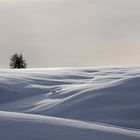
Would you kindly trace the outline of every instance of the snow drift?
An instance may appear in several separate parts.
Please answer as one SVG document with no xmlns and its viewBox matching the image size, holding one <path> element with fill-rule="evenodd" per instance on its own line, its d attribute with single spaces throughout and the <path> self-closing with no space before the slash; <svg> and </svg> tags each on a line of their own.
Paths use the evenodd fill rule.
<svg viewBox="0 0 140 140">
<path fill-rule="evenodd" d="M 43 140 L 48 139 L 52 140 L 73 139 L 84 139 L 82 140 L 94 139 L 98 140 L 105 139 L 120 139 L 118 140 L 140 139 L 140 73 L 140 67 L 129 67 L 125 68 L 64 68 L 42 69 L 12 70 L 0 70 L 0 133 L 0 137 L 4 140 L 11 140 L 19 139 L 24 140 L 39 139 Z"/>
</svg>

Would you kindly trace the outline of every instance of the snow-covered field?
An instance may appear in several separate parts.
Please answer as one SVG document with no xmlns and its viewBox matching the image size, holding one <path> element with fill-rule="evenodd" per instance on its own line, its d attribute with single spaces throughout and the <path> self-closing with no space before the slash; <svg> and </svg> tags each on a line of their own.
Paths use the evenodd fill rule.
<svg viewBox="0 0 140 140">
<path fill-rule="evenodd" d="M 0 140 L 139 140 L 140 138 L 140 67 L 123 67 L 117 68 L 63 68 L 41 69 L 11 70 L 0 70 Z"/>
</svg>

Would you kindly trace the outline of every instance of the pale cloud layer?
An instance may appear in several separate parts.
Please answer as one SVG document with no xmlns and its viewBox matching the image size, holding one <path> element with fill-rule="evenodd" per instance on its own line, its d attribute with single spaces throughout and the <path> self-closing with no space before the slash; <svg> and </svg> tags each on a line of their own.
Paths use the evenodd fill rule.
<svg viewBox="0 0 140 140">
<path fill-rule="evenodd" d="M 107 65 L 123 65 L 140 64 L 140 0 L 0 0 L 0 67 L 8 67 L 9 57 L 15 52 L 23 52 L 23 53 L 28 61 L 30 67 L 42 67 L 75 66 L 84 66 Z"/>
</svg>

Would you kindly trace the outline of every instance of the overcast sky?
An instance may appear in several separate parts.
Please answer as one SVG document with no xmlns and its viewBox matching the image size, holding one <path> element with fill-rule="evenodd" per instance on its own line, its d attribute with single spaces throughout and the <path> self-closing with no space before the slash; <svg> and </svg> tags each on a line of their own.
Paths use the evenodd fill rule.
<svg viewBox="0 0 140 140">
<path fill-rule="evenodd" d="M 93 66 L 128 65 L 133 65 L 140 64 L 140 0 L 0 0 L 0 67 L 8 67 L 9 63 L 9 59 L 12 54 L 16 52 L 22 52 L 27 60 L 30 67 L 50 67 Z"/>
</svg>

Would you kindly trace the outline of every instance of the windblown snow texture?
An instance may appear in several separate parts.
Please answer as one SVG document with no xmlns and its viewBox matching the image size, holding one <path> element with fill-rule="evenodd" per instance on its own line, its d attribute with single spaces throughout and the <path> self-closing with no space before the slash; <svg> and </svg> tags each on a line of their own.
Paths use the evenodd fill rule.
<svg viewBox="0 0 140 140">
<path fill-rule="evenodd" d="M 119 68 L 63 68 L 41 69 L 11 70 L 0 70 L 0 139 L 5 140 L 77 140 L 139 140 L 140 138 L 140 67 L 121 67 Z"/>
</svg>

